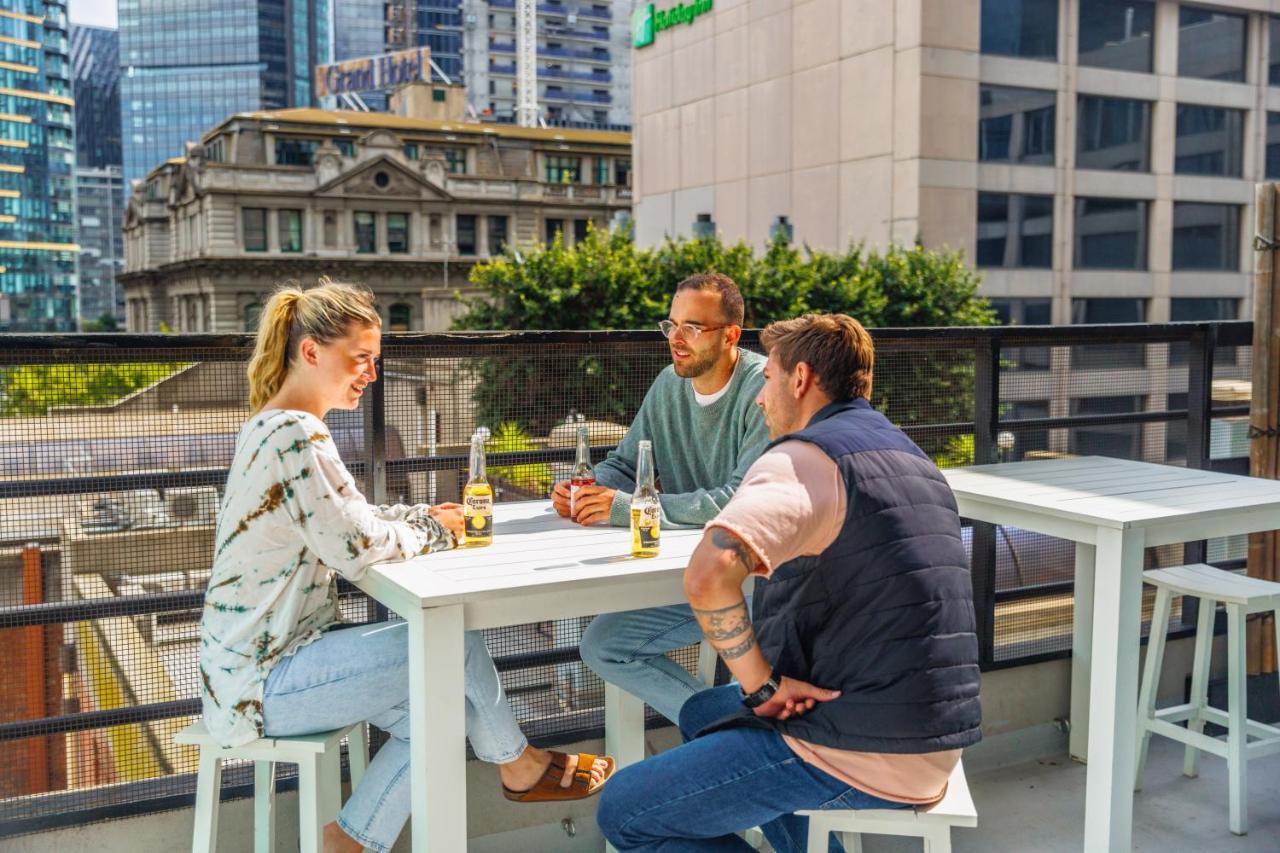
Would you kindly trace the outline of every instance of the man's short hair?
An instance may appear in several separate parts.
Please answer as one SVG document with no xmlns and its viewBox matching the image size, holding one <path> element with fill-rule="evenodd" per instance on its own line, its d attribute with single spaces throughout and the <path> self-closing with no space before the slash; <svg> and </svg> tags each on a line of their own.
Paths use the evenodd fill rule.
<svg viewBox="0 0 1280 853">
<path fill-rule="evenodd" d="M 874 347 L 869 333 L 856 319 L 844 314 L 811 314 L 772 323 L 761 332 L 761 342 L 767 353 L 775 357 L 779 365 L 789 373 L 801 362 L 807 363 L 816 376 L 817 385 L 834 401 L 840 402 L 859 397 L 870 398 L 874 364 Z"/>
<path fill-rule="evenodd" d="M 728 276 L 717 272 L 693 274 L 677 284 L 676 293 L 686 290 L 698 290 L 719 293 L 723 320 L 728 324 L 741 326 L 744 321 L 744 303 L 738 285 Z"/>
</svg>

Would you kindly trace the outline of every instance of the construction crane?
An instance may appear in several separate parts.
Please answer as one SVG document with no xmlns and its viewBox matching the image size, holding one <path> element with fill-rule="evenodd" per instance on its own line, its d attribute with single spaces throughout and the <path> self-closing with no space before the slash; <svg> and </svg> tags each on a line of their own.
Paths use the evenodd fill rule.
<svg viewBox="0 0 1280 853">
<path fill-rule="evenodd" d="M 515 0 L 516 28 L 516 124 L 522 127 L 535 127 L 539 125 L 536 54 L 537 50 L 536 13 L 536 0 Z"/>
</svg>

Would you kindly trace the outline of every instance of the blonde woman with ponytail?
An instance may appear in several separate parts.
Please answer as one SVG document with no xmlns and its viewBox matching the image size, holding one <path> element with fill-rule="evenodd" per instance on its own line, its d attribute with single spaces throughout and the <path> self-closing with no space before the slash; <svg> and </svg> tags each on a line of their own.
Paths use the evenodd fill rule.
<svg viewBox="0 0 1280 853">
<path fill-rule="evenodd" d="M 329 730 L 365 720 L 390 734 L 338 817 L 324 832 L 325 852 L 370 850 L 390 851 L 410 814 L 408 666 L 407 632 L 373 627 L 342 628 L 337 607 L 335 574 L 357 581 L 374 562 L 452 548 L 463 528 L 459 505 L 374 506 L 367 503 L 340 459 L 323 417 L 332 409 L 355 409 L 379 370 L 381 324 L 370 293 L 324 279 L 315 289 L 280 288 L 265 306 L 249 370 L 251 416 L 240 431 L 217 523 L 214 560 L 201 627 L 200 674 L 205 725 L 224 746 L 242 745 L 260 737 L 299 735 Z M 468 631 L 465 644 L 466 696 L 433 696 L 431 702 L 465 701 L 468 736 L 478 757 L 497 764 L 506 797 L 518 801 L 574 800 L 596 793 L 613 771 L 612 759 L 544 751 L 530 747 L 513 717 L 481 634 Z"/>
</svg>

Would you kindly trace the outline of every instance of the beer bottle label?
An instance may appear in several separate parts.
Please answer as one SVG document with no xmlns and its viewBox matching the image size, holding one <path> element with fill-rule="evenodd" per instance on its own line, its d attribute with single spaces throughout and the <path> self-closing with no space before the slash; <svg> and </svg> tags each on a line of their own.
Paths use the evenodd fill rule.
<svg viewBox="0 0 1280 853">
<path fill-rule="evenodd" d="M 638 531 L 641 547 L 646 548 L 655 548 L 659 546 L 660 524 L 660 513 L 656 506 L 641 508 L 639 515 Z"/>
</svg>

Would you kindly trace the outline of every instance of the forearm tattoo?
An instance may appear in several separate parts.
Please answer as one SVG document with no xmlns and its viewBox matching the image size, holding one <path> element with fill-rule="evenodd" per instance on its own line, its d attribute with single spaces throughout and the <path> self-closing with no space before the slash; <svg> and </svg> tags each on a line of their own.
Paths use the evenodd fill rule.
<svg viewBox="0 0 1280 853">
<path fill-rule="evenodd" d="M 748 624 L 747 629 L 749 632 L 745 638 L 738 644 L 730 647 L 718 649 L 720 656 L 727 661 L 736 659 L 746 654 L 754 647 L 756 642 L 754 633 Z"/>
<path fill-rule="evenodd" d="M 693 610 L 703 628 L 704 633 L 709 640 L 716 642 L 731 640 L 750 630 L 751 625 L 745 600 L 729 606 L 713 610 Z"/>
</svg>

